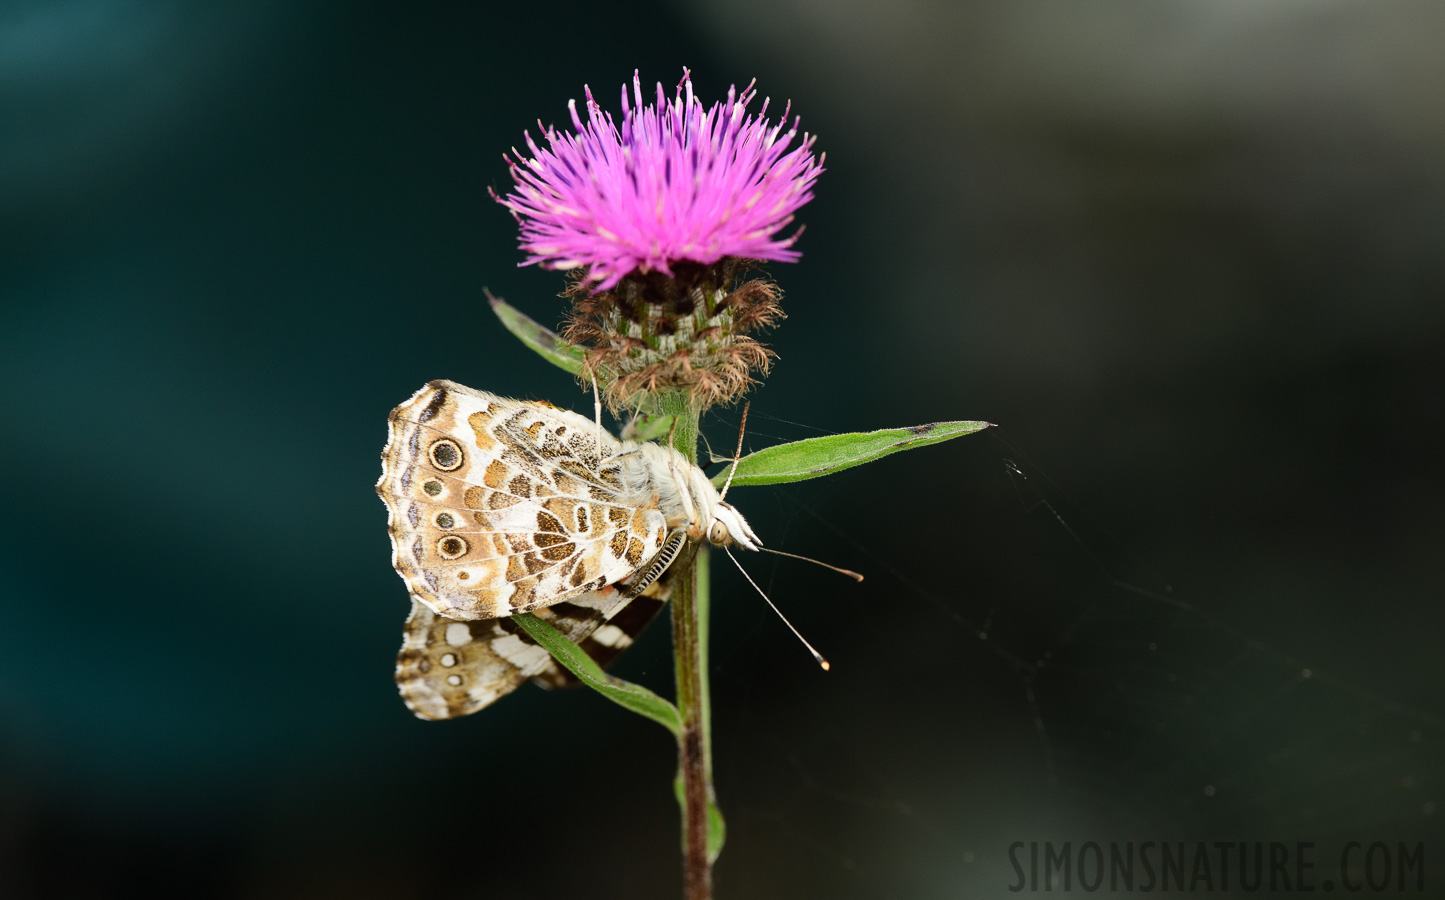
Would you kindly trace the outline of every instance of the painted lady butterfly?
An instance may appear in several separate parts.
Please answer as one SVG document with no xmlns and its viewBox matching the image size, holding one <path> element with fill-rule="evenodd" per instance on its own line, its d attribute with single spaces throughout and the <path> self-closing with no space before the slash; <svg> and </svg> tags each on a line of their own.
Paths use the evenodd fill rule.
<svg viewBox="0 0 1445 900">
<path fill-rule="evenodd" d="M 723 500 L 702 471 L 674 449 L 650 442 L 619 441 L 582 416 L 546 404 L 505 399 L 448 381 L 433 381 L 392 412 L 377 491 L 387 506 L 394 565 L 412 595 L 395 677 L 407 707 L 424 719 L 444 719 L 474 713 L 533 677 L 546 685 L 562 683 L 571 677 L 507 617 L 533 611 L 606 666 L 667 601 L 669 590 L 663 575 L 688 541 L 757 549 L 761 543 L 740 513 Z"/>
</svg>

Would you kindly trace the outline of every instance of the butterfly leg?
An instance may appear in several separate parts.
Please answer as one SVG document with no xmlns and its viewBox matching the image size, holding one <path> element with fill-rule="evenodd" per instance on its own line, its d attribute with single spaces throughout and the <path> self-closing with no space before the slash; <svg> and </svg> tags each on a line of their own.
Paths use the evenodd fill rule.
<svg viewBox="0 0 1445 900">
<path fill-rule="evenodd" d="M 698 521 L 698 516 L 696 508 L 692 501 L 691 493 L 676 464 L 677 454 L 674 442 L 677 421 L 675 417 L 669 432 L 667 447 L 674 452 L 668 454 L 668 465 L 669 471 L 684 508 L 688 520 L 696 528 Z"/>
<path fill-rule="evenodd" d="M 594 394 L 595 437 L 596 437 L 598 460 L 604 459 L 602 443 L 601 409 L 600 394 L 594 370 L 589 366 L 588 372 Z"/>
</svg>

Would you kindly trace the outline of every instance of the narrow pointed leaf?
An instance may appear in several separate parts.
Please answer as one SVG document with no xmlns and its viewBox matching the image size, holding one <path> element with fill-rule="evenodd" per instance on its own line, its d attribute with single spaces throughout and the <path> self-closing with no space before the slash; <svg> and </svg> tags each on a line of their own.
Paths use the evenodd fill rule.
<svg viewBox="0 0 1445 900">
<path fill-rule="evenodd" d="M 547 623 L 529 614 L 519 614 L 511 618 L 559 663 L 586 685 L 614 702 L 667 728 L 676 736 L 680 736 L 682 729 L 680 715 L 674 705 L 644 687 L 607 675 L 596 662 L 575 644 Z"/>
<path fill-rule="evenodd" d="M 734 486 L 782 484 L 820 477 L 873 461 L 900 451 L 936 444 L 990 427 L 991 423 L 979 421 L 953 421 L 903 428 L 825 436 L 770 447 L 745 456 L 739 463 L 732 482 Z M 722 487 L 729 473 L 726 467 L 713 478 L 714 486 Z"/>
<path fill-rule="evenodd" d="M 574 375 L 579 374 L 583 368 L 585 356 L 581 349 L 568 343 L 555 333 L 524 314 L 503 300 L 492 295 L 488 291 L 487 296 L 494 312 L 506 328 L 527 346 L 552 363 Z"/>
</svg>

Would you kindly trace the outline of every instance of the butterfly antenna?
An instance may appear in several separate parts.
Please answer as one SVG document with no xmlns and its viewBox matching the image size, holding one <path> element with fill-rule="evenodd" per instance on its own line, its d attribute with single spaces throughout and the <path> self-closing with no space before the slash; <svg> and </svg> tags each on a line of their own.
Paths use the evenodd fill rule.
<svg viewBox="0 0 1445 900">
<path fill-rule="evenodd" d="M 862 574 L 843 568 L 831 565 L 815 559 L 804 556 L 759 546 L 760 551 L 813 563 L 852 578 L 856 581 L 861 582 L 865 579 Z"/>
<path fill-rule="evenodd" d="M 823 670 L 830 670 L 830 664 L 801 634 L 783 614 L 774 603 L 757 584 L 732 554 L 730 548 L 724 547 L 726 553 L 746 579 L 764 599 L 785 624 L 804 645 L 813 656 Z"/>
<path fill-rule="evenodd" d="M 601 413 L 601 406 L 600 395 L 594 369 L 589 364 L 588 373 L 594 395 L 595 435 L 599 462 L 603 459 Z"/>
<path fill-rule="evenodd" d="M 742 455 L 744 432 L 748 413 L 750 406 L 750 400 L 745 405 L 742 413 L 736 450 L 733 459 L 724 487 L 719 495 L 720 499 L 724 499 L 730 487 L 735 472 Z"/>
</svg>

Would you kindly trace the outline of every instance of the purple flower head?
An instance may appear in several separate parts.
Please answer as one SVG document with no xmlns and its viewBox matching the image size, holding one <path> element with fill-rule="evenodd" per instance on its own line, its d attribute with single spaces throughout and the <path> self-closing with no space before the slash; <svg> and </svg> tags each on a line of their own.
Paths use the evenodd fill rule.
<svg viewBox="0 0 1445 900">
<path fill-rule="evenodd" d="M 798 131 L 798 119 L 785 134 L 790 106 L 772 127 L 765 118 L 767 99 L 755 117 L 745 109 L 755 96 L 752 84 L 740 94 L 730 87 L 726 101 L 706 109 L 695 97 L 687 69 L 670 103 L 659 82 L 654 105 L 643 106 L 640 78 L 634 74 L 631 103 L 623 85 L 621 127 L 586 93 L 589 123 L 582 123 L 573 100 L 569 104 L 574 134 L 540 126 L 548 147 L 542 149 L 526 134 L 531 159 L 515 150 L 508 162 L 516 187 L 497 201 L 511 210 L 521 227 L 520 247 L 530 254 L 523 265 L 538 263 L 557 270 L 585 267 L 592 290 L 608 290 L 633 271 L 672 273 L 671 264 L 685 260 L 710 265 L 727 256 L 793 262 L 800 254 L 791 247 L 801 230 L 778 238 L 798 208 L 812 199 L 812 185 L 824 168 L 811 149 L 815 139 L 807 134 L 790 150 Z"/>
</svg>

